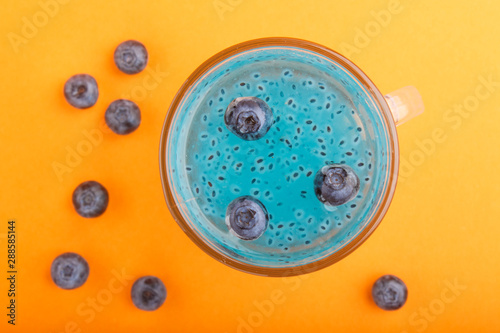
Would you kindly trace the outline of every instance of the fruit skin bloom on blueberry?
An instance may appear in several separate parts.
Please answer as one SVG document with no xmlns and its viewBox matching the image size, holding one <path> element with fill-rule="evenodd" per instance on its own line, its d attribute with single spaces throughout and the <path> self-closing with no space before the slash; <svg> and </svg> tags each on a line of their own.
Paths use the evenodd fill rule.
<svg viewBox="0 0 500 333">
<path fill-rule="evenodd" d="M 90 107 L 94 105 L 97 101 L 99 95 L 97 83 L 95 79 L 91 76 L 87 74 L 78 74 L 69 78 L 66 82 L 64 86 L 64 95 L 68 103 L 73 106 L 80 109 L 85 109 Z"/>
<path fill-rule="evenodd" d="M 91 218 L 99 216 L 104 213 L 108 205 L 109 197 L 107 190 L 99 183 L 95 181 L 87 181 L 82 183 L 74 190 L 72 198 L 74 207 L 78 214 L 86 218 Z"/>
<path fill-rule="evenodd" d="M 148 62 L 148 53 L 144 45 L 137 41 L 133 40 L 129 40 L 121 43 L 115 50 L 114 55 L 114 59 L 115 63 L 119 70 L 127 74 L 136 74 L 142 71 L 146 66 Z"/>
<path fill-rule="evenodd" d="M 89 266 L 86 260 L 78 254 L 69 252 L 59 255 L 53 262 L 51 268 L 51 275 L 52 279 L 57 286 L 63 289 L 67 289 L 68 290 L 77 288 L 83 285 L 86 281 L 89 275 Z"/>
<path fill-rule="evenodd" d="M 167 294 L 166 288 L 162 281 L 156 277 L 152 276 L 144 276 L 135 281 L 132 287 L 131 292 L 131 297 L 133 302 L 136 307 L 142 310 L 147 311 L 152 311 L 156 310 L 165 302 Z"/>
<path fill-rule="evenodd" d="M 121 135 L 125 135 L 130 133 L 136 130 L 139 126 L 141 122 L 141 115 L 139 107 L 132 101 L 123 99 L 119 99 L 112 102 L 108 107 L 105 113 L 105 119 L 106 123 L 111 130 L 115 133 Z"/>
<path fill-rule="evenodd" d="M 250 196 L 242 196 L 232 201 L 227 208 L 225 221 L 228 228 L 231 233 L 243 240 L 254 240 L 260 237 L 268 227 L 269 219 L 268 213 L 264 205 L 258 200 Z"/>
<path fill-rule="evenodd" d="M 372 290 L 372 296 L 377 306 L 384 310 L 396 310 L 402 307 L 405 303 L 407 299 L 408 293 L 407 287 L 404 282 L 397 277 L 393 275 L 384 275 L 377 280 L 374 284 Z"/>
<path fill-rule="evenodd" d="M 334 206 L 338 206 L 346 203 L 355 197 L 359 190 L 360 186 L 360 182 L 358 177 L 352 169 L 348 166 L 340 164 L 332 164 L 325 166 L 317 172 L 314 181 L 314 188 L 316 196 L 319 200 L 327 205 Z"/>
<path fill-rule="evenodd" d="M 226 127 L 233 133 L 244 140 L 250 141 L 262 138 L 269 130 L 273 122 L 273 114 L 271 108 L 262 100 L 256 97 L 240 97 L 233 100 L 226 109 L 224 119 Z"/>
</svg>

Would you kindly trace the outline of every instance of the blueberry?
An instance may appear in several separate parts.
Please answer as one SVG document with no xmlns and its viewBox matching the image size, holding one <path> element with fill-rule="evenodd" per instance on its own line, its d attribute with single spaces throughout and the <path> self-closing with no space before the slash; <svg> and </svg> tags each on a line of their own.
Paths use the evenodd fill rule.
<svg viewBox="0 0 500 333">
<path fill-rule="evenodd" d="M 136 74 L 142 71 L 146 67 L 148 60 L 148 53 L 144 45 L 137 41 L 133 40 L 129 40 L 121 43 L 115 50 L 114 55 L 114 59 L 115 63 L 119 70 L 127 74 Z"/>
<path fill-rule="evenodd" d="M 269 106 L 262 100 L 256 97 L 240 97 L 233 100 L 226 109 L 224 120 L 227 127 L 232 133 L 245 140 L 250 141 L 262 138 L 269 130 L 273 122 L 273 113 Z"/>
<path fill-rule="evenodd" d="M 249 196 L 243 196 L 234 200 L 227 206 L 225 222 L 228 228 L 232 234 L 244 240 L 254 240 L 260 237 L 264 233 L 268 226 L 269 220 L 268 212 L 262 203 L 253 197 Z"/>
<path fill-rule="evenodd" d="M 317 198 L 324 203 L 331 206 L 338 206 L 344 204 L 354 198 L 359 191 L 360 183 L 358 176 L 355 173 L 349 166 L 338 164 L 331 164 L 325 166 L 320 170 L 317 173 L 314 180 L 314 188 Z"/>
<path fill-rule="evenodd" d="M 167 294 L 166 288 L 162 281 L 156 277 L 152 276 L 144 276 L 135 281 L 132 287 L 131 292 L 131 297 L 133 302 L 136 307 L 142 310 L 148 311 L 152 311 L 156 310 L 165 302 Z"/>
<path fill-rule="evenodd" d="M 64 95 L 68 103 L 73 106 L 80 109 L 85 109 L 90 107 L 94 105 L 97 101 L 99 93 L 97 83 L 95 79 L 91 76 L 87 74 L 78 74 L 69 78 L 66 82 L 64 86 Z"/>
<path fill-rule="evenodd" d="M 119 99 L 112 102 L 108 107 L 105 113 L 105 119 L 106 123 L 111 130 L 117 134 L 123 135 L 128 134 L 134 131 L 139 127 L 141 120 L 141 115 L 139 107 L 133 102 L 129 100 L 123 99 Z"/>
<path fill-rule="evenodd" d="M 74 289 L 83 285 L 86 281 L 89 275 L 89 265 L 85 259 L 76 253 L 64 253 L 55 258 L 51 267 L 51 276 L 55 284 L 62 289 Z"/>
<path fill-rule="evenodd" d="M 396 310 L 402 307 L 405 303 L 407 299 L 408 294 L 407 287 L 404 282 L 397 277 L 392 275 L 384 275 L 377 280 L 374 284 L 372 288 L 372 296 L 377 306 L 384 310 Z"/>
<path fill-rule="evenodd" d="M 99 183 L 95 181 L 87 181 L 82 183 L 74 190 L 72 198 L 73 203 L 74 207 L 78 214 L 82 216 L 82 217 L 91 218 L 99 216 L 104 213 L 107 207 L 109 199 L 108 193 L 106 189 Z"/>
</svg>

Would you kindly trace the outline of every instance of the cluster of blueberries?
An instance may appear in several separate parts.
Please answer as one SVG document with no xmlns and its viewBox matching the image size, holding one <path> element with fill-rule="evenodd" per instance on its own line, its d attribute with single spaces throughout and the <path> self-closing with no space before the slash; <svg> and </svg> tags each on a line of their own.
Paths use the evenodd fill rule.
<svg viewBox="0 0 500 333">
<path fill-rule="evenodd" d="M 224 119 L 227 128 L 234 134 L 244 140 L 250 141 L 262 138 L 271 128 L 273 121 L 272 109 L 263 101 L 256 97 L 239 97 L 232 101 L 227 108 Z M 356 174 L 348 165 L 330 164 L 318 171 L 314 180 L 315 195 L 323 204 L 334 206 L 342 205 L 353 199 L 359 191 L 360 183 Z M 232 201 L 228 206 L 226 213 L 226 223 L 229 230 L 235 236 L 247 241 L 259 238 L 268 227 L 269 215 L 263 203 L 251 196 L 242 196 Z M 60 255 L 52 262 L 51 273 L 54 284 L 63 289 L 74 289 L 84 285 L 89 275 L 89 266 L 86 260 L 78 254 L 69 252 Z M 108 205 L 109 195 L 105 187 L 95 181 L 85 181 L 73 191 L 72 202 L 77 213 L 86 218 L 94 218 L 104 213 Z M 122 135 L 129 134 L 137 129 L 141 121 L 141 115 L 138 106 L 130 100 L 120 99 L 111 103 L 105 113 L 105 122 L 114 133 Z M 142 310 L 151 311 L 158 309 L 165 301 L 167 294 L 165 286 L 161 280 L 153 276 L 144 276 L 135 281 L 131 290 L 131 298 L 136 307 Z M 384 275 L 373 284 L 372 295 L 376 305 L 385 310 L 394 310 L 403 306 L 407 298 L 407 288 L 403 281 L 392 275 Z M 81 110 L 95 105 L 99 94 L 96 80 L 88 74 L 77 74 L 68 79 L 64 87 L 64 95 L 69 104 Z M 116 49 L 114 55 L 115 64 L 125 74 L 137 74 L 147 66 L 148 54 L 144 45 L 136 41 L 130 40 L 120 44 Z"/>
<path fill-rule="evenodd" d="M 268 132 L 273 123 L 273 112 L 266 102 L 256 97 L 239 97 L 232 101 L 227 108 L 224 117 L 225 126 L 234 134 L 244 140 L 251 141 L 260 139 Z M 314 181 L 314 188 L 317 198 L 326 205 L 337 206 L 344 204 L 353 199 L 358 193 L 360 186 L 359 178 L 349 166 L 338 164 L 329 164 L 317 172 Z M 244 240 L 254 240 L 260 237 L 268 227 L 268 213 L 263 203 L 251 196 L 242 196 L 232 201 L 228 206 L 226 213 L 226 224 L 232 234 Z"/>
<path fill-rule="evenodd" d="M 79 254 L 68 252 L 58 256 L 53 262 L 51 268 L 51 275 L 54 282 L 58 287 L 68 290 L 77 288 L 83 285 L 88 278 L 90 270 L 87 261 Z M 75 210 L 81 217 L 92 218 L 102 215 L 108 206 L 109 194 L 105 187 L 95 181 L 87 181 L 80 184 L 73 192 L 72 199 Z M 131 133 L 139 127 L 141 120 L 141 114 L 137 105 L 130 100 L 118 99 L 110 104 L 105 113 L 105 120 L 108 127 L 117 134 L 123 135 Z M 166 287 L 159 278 L 152 276 L 144 276 L 135 281 L 131 290 L 131 297 L 135 306 L 141 310 L 150 311 L 158 309 L 165 301 L 167 294 Z M 80 109 L 86 109 L 96 104 L 99 94 L 96 80 L 88 74 L 77 74 L 68 79 L 64 87 L 64 95 L 69 104 Z M 131 40 L 122 43 L 115 49 L 114 58 L 116 66 L 123 72 L 127 74 L 136 74 L 144 70 L 148 61 L 148 54 L 144 45 L 137 41 Z"/>
<path fill-rule="evenodd" d="M 108 107 L 105 113 L 105 119 L 106 123 L 111 130 L 117 134 L 123 135 L 128 134 L 134 131 L 139 127 L 141 120 L 141 114 L 139 108 L 134 102 L 124 99 L 119 99 L 112 102 Z M 93 77 L 87 74 L 78 74 L 69 78 L 64 85 L 64 95 L 68 103 L 73 106 L 80 109 L 85 109 L 93 106 L 97 101 L 99 94 L 97 82 Z M 123 72 L 127 74 L 136 74 L 145 69 L 148 61 L 148 54 L 146 49 L 142 43 L 134 40 L 130 40 L 122 43 L 116 48 L 114 55 L 114 60 L 117 67 Z"/>
</svg>

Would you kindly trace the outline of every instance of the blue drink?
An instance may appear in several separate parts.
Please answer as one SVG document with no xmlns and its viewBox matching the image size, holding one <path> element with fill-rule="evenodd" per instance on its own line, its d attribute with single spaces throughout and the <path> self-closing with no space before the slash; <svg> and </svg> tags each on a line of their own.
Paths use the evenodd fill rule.
<svg viewBox="0 0 500 333">
<path fill-rule="evenodd" d="M 387 186 L 388 158 L 390 139 L 372 96 L 358 80 L 341 65 L 317 53 L 294 47 L 261 47 L 230 57 L 202 75 L 183 98 L 172 121 L 167 147 L 168 176 L 175 203 L 183 217 L 203 240 L 216 251 L 246 264 L 262 267 L 293 267 L 312 263 L 322 259 L 341 249 L 365 227 L 379 208 L 382 195 Z M 254 96 L 264 100 L 273 110 L 274 122 L 265 137 L 255 141 L 242 140 L 227 129 L 224 122 L 224 114 L 229 103 L 236 97 Z M 321 168 L 329 163 L 346 164 L 354 170 L 361 182 L 357 196 L 346 204 L 335 207 L 324 206 L 314 194 L 314 177 Z M 252 241 L 241 240 L 230 233 L 225 222 L 226 208 L 233 199 L 246 195 L 253 196 L 262 202 L 269 214 L 269 226 L 261 237 Z"/>
</svg>

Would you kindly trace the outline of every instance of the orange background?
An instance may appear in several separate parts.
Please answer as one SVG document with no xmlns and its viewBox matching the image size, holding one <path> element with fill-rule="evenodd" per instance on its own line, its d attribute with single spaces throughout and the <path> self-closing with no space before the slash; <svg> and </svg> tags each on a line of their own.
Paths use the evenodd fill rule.
<svg viewBox="0 0 500 333">
<path fill-rule="evenodd" d="M 390 13 L 389 0 L 364 1 L 246 0 L 119 1 L 71 0 L 44 10 L 42 4 L 59 3 L 54 0 L 3 1 L 0 25 L 0 185 L 0 332 L 291 332 L 316 331 L 391 332 L 500 331 L 500 290 L 498 285 L 500 245 L 500 172 L 499 128 L 500 78 L 499 1 L 403 1 L 382 25 L 375 20 L 376 13 Z M 164 201 L 158 170 L 158 147 L 163 120 L 173 96 L 187 76 L 208 57 L 233 44 L 265 36 L 289 36 L 319 42 L 351 57 L 385 93 L 411 83 L 420 89 L 426 105 L 425 114 L 399 128 L 403 167 L 395 198 L 383 223 L 365 244 L 342 262 L 312 274 L 288 279 L 255 277 L 229 268 L 207 256 L 188 239 L 173 220 Z M 85 146 L 84 131 L 103 130 L 101 125 L 106 107 L 112 100 L 123 97 L 134 99 L 142 110 L 142 125 L 128 137 L 105 132 L 101 141 L 59 178 L 53 168 L 54 162 L 66 164 L 67 150 Z M 90 264 L 91 274 L 85 286 L 72 291 L 59 290 L 50 279 L 50 264 L 57 255 L 68 250 L 82 254 Z M 96 179 L 107 187 L 111 197 L 107 213 L 93 220 L 77 216 L 71 204 L 71 192 L 81 181 Z M 128 294 L 134 278 L 147 274 L 156 275 L 164 281 L 169 293 L 165 305 L 152 314 L 135 309 Z M 376 278 L 387 273 L 398 275 L 409 285 L 408 303 L 396 312 L 383 312 L 370 299 L 370 288 Z M 6 238 L 8 219 L 16 219 L 18 233 L 17 326 L 7 325 Z M 96 106 L 86 110 L 73 109 L 64 99 L 62 90 L 65 80 L 75 73 L 91 73 L 99 83 L 100 96 Z M 113 49 L 125 39 L 137 39 L 145 44 L 150 54 L 150 70 L 132 77 L 119 72 L 113 64 Z M 470 111 L 459 113 L 452 108 L 465 103 Z M 124 270 L 125 278 L 120 282 L 113 275 Z M 436 129 L 445 139 L 432 138 Z M 483 99 L 475 98 L 477 88 Z M 29 31 L 27 24 L 38 24 Z"/>
</svg>

